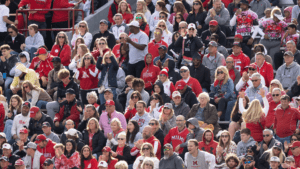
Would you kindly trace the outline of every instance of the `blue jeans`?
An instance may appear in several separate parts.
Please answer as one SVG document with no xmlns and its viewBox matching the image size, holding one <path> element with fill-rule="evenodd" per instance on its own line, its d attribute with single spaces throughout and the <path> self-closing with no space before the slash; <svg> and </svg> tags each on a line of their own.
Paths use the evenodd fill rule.
<svg viewBox="0 0 300 169">
<path fill-rule="evenodd" d="M 13 79 L 12 77 L 6 77 L 4 87 L 5 91 L 7 89 L 9 89 L 9 85 L 12 83 Z"/>
<path fill-rule="evenodd" d="M 13 55 L 17 55 L 17 57 L 19 53 L 15 51 L 11 51 L 10 54 Z"/>
<path fill-rule="evenodd" d="M 225 119 L 225 121 L 230 121 L 231 119 L 230 120 L 231 116 L 231 113 L 235 104 L 236 100 L 236 99 L 233 100 L 228 102 L 227 105 Z"/>
<path fill-rule="evenodd" d="M 291 136 L 286 137 L 282 138 L 281 138 L 276 135 L 275 134 L 275 139 L 276 139 L 282 143 L 283 146 L 284 144 L 284 142 L 287 141 L 287 143 L 290 143 Z"/>
<path fill-rule="evenodd" d="M 104 92 L 100 94 L 99 93 L 100 105 L 104 104 L 106 100 L 105 100 L 104 96 Z M 109 88 L 112 90 L 113 94 L 113 98 L 116 99 L 117 97 L 116 88 Z"/>
<path fill-rule="evenodd" d="M 12 138 L 11 132 L 13 123 L 13 120 L 9 119 L 10 120 L 6 120 L 5 127 L 3 132 L 7 135 L 6 136 L 7 141 L 10 141 Z"/>
<path fill-rule="evenodd" d="M 37 48 L 31 47 L 33 48 L 28 49 L 24 49 L 30 54 L 30 61 L 32 61 L 32 60 L 35 56 L 35 54 L 33 53 L 37 52 Z"/>
<path fill-rule="evenodd" d="M 36 106 L 40 108 L 41 109 L 46 109 L 46 106 L 48 102 L 47 101 L 39 100 L 36 102 Z M 33 100 L 31 99 L 27 100 L 30 102 Z"/>
</svg>

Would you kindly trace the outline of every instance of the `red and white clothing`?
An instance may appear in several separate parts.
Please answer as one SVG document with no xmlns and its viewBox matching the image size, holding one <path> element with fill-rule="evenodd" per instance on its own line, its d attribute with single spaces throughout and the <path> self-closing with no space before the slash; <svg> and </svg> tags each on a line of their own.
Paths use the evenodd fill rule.
<svg viewBox="0 0 300 169">
<path fill-rule="evenodd" d="M 126 120 L 129 120 L 134 117 L 137 112 L 135 108 L 131 109 L 130 109 L 127 107 L 125 111 L 124 117 L 125 115 Z"/>
<path fill-rule="evenodd" d="M 150 138 L 146 140 L 144 139 L 143 138 L 143 143 L 148 142 L 146 143 L 150 143 L 153 147 L 154 151 L 154 153 L 159 160 L 161 157 L 161 144 L 159 140 L 154 136 L 151 136 Z M 130 154 L 132 155 L 130 156 L 135 156 L 139 157 L 140 155 L 140 150 L 136 147 L 134 146 L 131 150 Z"/>
<path fill-rule="evenodd" d="M 45 158 L 48 158 L 52 159 L 55 155 L 55 151 L 54 147 L 56 144 L 56 143 L 49 139 L 47 139 L 48 143 L 47 144 L 44 148 L 39 148 L 41 147 L 37 146 L 37 150 L 41 153 L 42 153 Z"/>
<path fill-rule="evenodd" d="M 82 37 L 84 40 L 85 44 L 89 49 L 92 41 L 93 35 L 91 33 L 87 32 L 83 35 L 82 36 L 79 32 L 78 34 L 74 33 L 72 37 L 71 44 L 74 50 L 75 48 L 75 43 L 78 37 Z"/>
<path fill-rule="evenodd" d="M 273 100 L 269 102 L 269 108 L 268 115 L 266 117 L 266 125 L 265 123 L 266 128 L 271 128 L 272 125 L 274 125 L 275 115 L 275 110 L 277 106 L 281 103 L 280 101 L 277 103 L 276 104 Z"/>
<path fill-rule="evenodd" d="M 5 126 L 4 126 L 5 112 L 4 106 L 1 102 L 0 104 L 0 132 L 3 132 Z"/>
<path fill-rule="evenodd" d="M 242 11 L 241 14 L 237 15 L 234 15 L 232 19 L 230 20 L 230 24 L 231 26 L 235 26 L 236 24 L 236 34 L 239 34 L 243 36 L 251 36 L 251 32 L 253 32 L 253 22 L 258 19 L 258 15 L 254 12 L 252 10 L 248 9 L 247 11 Z"/>
<path fill-rule="evenodd" d="M 175 90 L 174 84 L 169 80 L 167 80 L 163 83 L 164 89 L 164 93 L 168 95 L 168 97 L 169 95 L 171 99 L 172 98 L 172 94 Z"/>
<path fill-rule="evenodd" d="M 82 90 L 88 90 L 97 88 L 98 82 L 98 74 L 99 72 L 95 65 L 92 64 L 87 67 L 89 68 L 82 67 L 78 69 L 77 70 L 76 75 L 76 79 L 80 80 L 80 86 Z"/>
<path fill-rule="evenodd" d="M 115 56 L 116 58 L 120 58 L 120 48 L 121 44 L 119 43 L 120 44 L 116 44 L 113 48 L 112 52 Z"/>
<path fill-rule="evenodd" d="M 97 50 L 93 50 L 91 53 L 95 60 L 96 62 L 98 59 L 99 56 L 100 58 L 100 52 L 98 48 Z M 105 53 L 109 51 L 109 48 L 107 48 L 102 51 L 103 55 L 102 58 L 105 54 Z"/>
<path fill-rule="evenodd" d="M 84 169 L 98 169 L 98 166 L 97 168 L 98 164 L 98 163 L 96 159 L 94 158 L 93 158 L 89 160 L 84 160 Z"/>
<path fill-rule="evenodd" d="M 188 129 L 186 127 L 181 131 L 178 130 L 178 127 L 173 127 L 175 128 L 170 129 L 168 134 L 165 136 L 164 141 L 164 146 L 167 143 L 171 143 L 172 141 L 172 145 L 174 148 L 181 144 L 185 143 L 186 142 L 186 138 L 189 133 Z M 178 153 L 181 154 L 183 152 L 183 148 L 180 148 Z"/>
<path fill-rule="evenodd" d="M 80 168 L 80 164 L 81 162 L 79 153 L 76 150 L 71 156 L 70 158 L 67 158 L 63 153 L 60 158 L 56 158 L 55 156 L 55 168 L 60 169 L 67 169 L 77 167 L 75 168 Z"/>
<path fill-rule="evenodd" d="M 51 5 L 51 0 L 21 0 L 21 1 L 18 6 L 18 8 L 25 6 L 25 5 L 29 5 L 30 7 L 30 9 L 50 9 Z M 49 12 L 50 11 L 44 10 L 40 11 L 38 11 L 35 13 L 29 14 L 28 20 L 32 20 L 40 22 L 45 22 L 45 14 Z"/>
<path fill-rule="evenodd" d="M 52 61 L 53 57 L 49 54 L 48 54 L 47 58 L 43 61 L 38 58 L 37 56 L 33 58 L 33 59 L 29 67 L 29 68 L 35 70 L 39 74 L 39 78 L 41 78 L 43 76 L 48 77 L 49 72 L 53 69 L 53 63 Z M 35 69 L 35 68 L 37 65 L 37 69 Z"/>
<path fill-rule="evenodd" d="M 61 58 L 61 62 L 63 65 L 64 66 L 69 66 L 69 65 L 71 62 L 71 47 L 67 44 L 63 44 L 65 45 L 61 46 L 57 44 L 55 44 L 52 48 L 50 53 L 52 56 L 59 57 Z"/>
<path fill-rule="evenodd" d="M 269 63 L 265 61 L 264 61 L 263 65 L 260 67 L 256 64 L 258 63 L 254 63 L 257 65 L 257 69 L 258 73 L 260 73 L 265 79 L 266 85 L 264 85 L 268 87 L 269 86 L 271 81 L 274 79 L 273 66 Z"/>
<path fill-rule="evenodd" d="M 290 40 L 294 41 L 296 45 L 298 44 L 299 40 L 299 35 L 300 34 L 296 33 L 292 35 L 289 34 L 285 39 L 282 39 L 282 46 L 286 46 L 286 42 L 290 41 Z"/>
<path fill-rule="evenodd" d="M 143 87 L 147 90 L 151 90 L 155 82 L 156 81 L 160 71 L 160 68 L 159 67 L 154 65 L 153 62 L 154 57 L 152 55 L 152 60 L 150 64 L 147 64 L 146 59 L 147 56 L 145 56 L 144 59 L 145 62 L 145 66 L 141 73 L 140 78 L 143 79 L 145 83 L 145 87 Z"/>
<path fill-rule="evenodd" d="M 247 72 L 247 68 L 246 67 L 250 65 L 250 60 L 248 56 L 246 55 L 241 51 L 241 53 L 237 56 L 236 56 L 233 54 L 230 55 L 230 57 L 232 57 L 234 61 L 234 66 L 239 72 L 240 70 L 241 77 L 243 73 L 243 72 Z"/>
<path fill-rule="evenodd" d="M 158 105 L 161 103 L 156 103 L 155 108 L 151 110 L 153 111 L 151 112 L 150 113 L 151 109 L 151 106 L 150 106 L 144 110 L 147 112 L 151 119 L 153 118 L 159 120 L 160 115 L 164 106 L 165 105 Z"/>
<path fill-rule="evenodd" d="M 243 81 L 243 78 L 240 78 L 239 82 L 236 84 L 236 90 L 239 91 L 245 91 L 248 87 L 252 87 L 253 85 L 252 80 L 251 82 L 252 77 L 249 77 L 249 80 L 247 82 Z M 265 80 L 263 76 L 262 75 L 260 76 L 261 80 L 261 84 L 264 86 L 266 86 L 265 84 Z"/>
<path fill-rule="evenodd" d="M 280 21 L 277 23 L 276 24 L 272 18 L 266 20 L 261 23 L 263 28 L 264 28 L 264 33 L 268 36 L 270 40 L 281 40 L 281 39 L 283 36 L 285 29 L 288 25 L 283 21 Z"/>
<path fill-rule="evenodd" d="M 159 56 L 158 48 L 163 45 L 167 47 L 168 49 L 168 45 L 165 41 L 161 40 L 160 41 L 156 43 L 154 39 L 148 43 L 148 51 L 152 56 L 154 58 L 158 56 Z"/>
<path fill-rule="evenodd" d="M 199 94 L 202 93 L 202 88 L 198 80 L 190 76 L 186 79 L 181 79 L 184 81 L 185 81 L 186 84 L 191 87 L 193 92 L 194 92 L 197 97 L 198 97 Z"/>
</svg>

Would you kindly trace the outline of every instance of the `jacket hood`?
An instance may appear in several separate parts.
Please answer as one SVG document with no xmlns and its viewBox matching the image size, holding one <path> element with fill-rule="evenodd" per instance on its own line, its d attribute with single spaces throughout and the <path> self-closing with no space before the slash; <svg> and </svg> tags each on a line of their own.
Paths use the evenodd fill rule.
<svg viewBox="0 0 300 169">
<path fill-rule="evenodd" d="M 195 126 L 195 128 L 199 129 L 200 127 L 197 119 L 193 117 L 194 118 L 189 118 L 187 121 L 187 127 L 189 123 L 190 123 Z"/>
<path fill-rule="evenodd" d="M 168 64 L 169 72 L 172 71 L 174 71 L 175 65 L 175 64 L 174 60 L 170 59 L 168 59 Z"/>
<path fill-rule="evenodd" d="M 286 68 L 288 68 L 290 69 L 298 65 L 297 64 L 294 60 L 288 67 L 287 67 L 285 63 Z"/>
<path fill-rule="evenodd" d="M 18 56 L 18 57 L 20 61 L 20 56 L 23 55 L 25 55 L 27 60 L 26 63 L 29 63 L 30 61 L 30 57 L 28 52 L 26 51 L 21 52 Z"/>
<path fill-rule="evenodd" d="M 146 61 L 147 54 L 144 58 L 145 66 L 145 68 L 149 68 L 149 67 L 153 66 L 153 62 L 154 58 L 152 55 L 152 58 L 151 63 L 148 65 Z"/>
<path fill-rule="evenodd" d="M 164 92 L 164 88 L 163 83 L 159 80 L 157 80 L 153 86 L 153 92 L 154 90 L 154 86 L 157 85 L 159 86 L 161 90 L 159 94 L 162 96 L 162 95 Z"/>
<path fill-rule="evenodd" d="M 212 143 L 213 145 L 214 140 L 214 136 L 213 131 L 209 130 L 205 130 L 202 136 L 202 139 L 204 143 L 206 142 L 205 135 L 207 132 L 211 132 L 212 136 L 212 138 L 210 142 L 207 146 L 211 145 Z"/>
</svg>

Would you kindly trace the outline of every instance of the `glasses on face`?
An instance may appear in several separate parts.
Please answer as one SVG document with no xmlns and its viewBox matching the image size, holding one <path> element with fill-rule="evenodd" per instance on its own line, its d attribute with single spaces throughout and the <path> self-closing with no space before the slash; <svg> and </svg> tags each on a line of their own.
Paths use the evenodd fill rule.
<svg viewBox="0 0 300 169">
<path fill-rule="evenodd" d="M 142 148 L 143 152 L 145 150 L 149 150 L 150 148 L 149 147 L 147 148 L 146 147 Z"/>
<path fill-rule="evenodd" d="M 186 73 L 188 71 L 186 70 L 181 70 L 180 73 Z"/>
<path fill-rule="evenodd" d="M 154 98 L 154 97 L 150 100 L 158 100 L 158 98 Z"/>
<path fill-rule="evenodd" d="M 291 141 L 299 141 L 296 139 L 291 139 Z"/>
<path fill-rule="evenodd" d="M 159 18 L 165 18 L 165 16 L 159 16 Z"/>
<path fill-rule="evenodd" d="M 277 97 L 281 94 L 272 94 L 273 97 Z"/>
<path fill-rule="evenodd" d="M 79 25 L 79 27 L 84 28 L 85 28 L 85 25 Z"/>
<path fill-rule="evenodd" d="M 169 151 L 171 149 L 167 148 L 165 149 L 163 150 L 165 151 Z"/>
<path fill-rule="evenodd" d="M 244 164 L 249 164 L 253 161 L 245 161 Z"/>
<path fill-rule="evenodd" d="M 181 17 L 174 17 L 177 19 L 181 19 Z"/>
<path fill-rule="evenodd" d="M 23 86 L 23 88 L 28 88 L 30 86 Z"/>
<path fill-rule="evenodd" d="M 160 25 L 158 26 L 164 28 L 166 26 L 164 25 Z"/>
<path fill-rule="evenodd" d="M 85 60 L 91 60 L 93 58 L 87 57 L 85 58 L 83 59 Z"/>
<path fill-rule="evenodd" d="M 257 80 L 250 80 L 253 82 L 257 82 L 259 80 L 255 79 Z"/>
<path fill-rule="evenodd" d="M 138 99 L 140 97 L 136 96 L 132 96 L 131 99 Z"/>
<path fill-rule="evenodd" d="M 9 32 L 7 33 L 12 34 L 14 32 Z"/>
<path fill-rule="evenodd" d="M 161 74 L 158 76 L 167 76 L 165 74 Z"/>
<path fill-rule="evenodd" d="M 156 124 L 154 123 L 147 123 L 151 126 L 154 126 Z"/>
<path fill-rule="evenodd" d="M 58 38 L 66 38 L 63 36 L 58 36 Z"/>
<path fill-rule="evenodd" d="M 271 135 L 267 134 L 265 135 L 262 136 L 264 137 L 269 137 Z"/>
<path fill-rule="evenodd" d="M 299 147 L 292 147 L 291 150 L 294 150 L 298 148 Z"/>
<path fill-rule="evenodd" d="M 119 37 L 120 40 L 125 38 L 123 37 Z"/>
<path fill-rule="evenodd" d="M 105 45 L 105 43 L 99 43 L 99 45 Z"/>
<path fill-rule="evenodd" d="M 179 29 L 185 29 L 187 27 L 179 27 Z"/>
<path fill-rule="evenodd" d="M 248 68 L 248 70 L 253 71 L 257 70 L 254 68 Z"/>
<path fill-rule="evenodd" d="M 233 63 L 233 61 L 226 61 L 226 64 Z"/>
<path fill-rule="evenodd" d="M 251 150 L 247 150 L 247 153 L 253 153 L 253 151 Z"/>
<path fill-rule="evenodd" d="M 227 135 L 221 135 L 222 138 L 226 138 L 230 136 Z"/>
<path fill-rule="evenodd" d="M 136 17 L 137 21 L 139 19 L 142 19 L 142 17 Z"/>
<path fill-rule="evenodd" d="M 169 109 L 171 108 L 165 107 L 163 108 L 165 109 Z"/>
<path fill-rule="evenodd" d="M 154 34 L 160 34 L 160 32 L 155 31 Z"/>
<path fill-rule="evenodd" d="M 193 3 L 193 5 L 199 5 L 199 3 Z"/>
<path fill-rule="evenodd" d="M 218 70 L 217 75 L 219 74 L 223 74 L 225 72 L 221 71 L 219 71 Z"/>
<path fill-rule="evenodd" d="M 180 122 L 185 120 L 176 120 L 176 122 Z"/>
<path fill-rule="evenodd" d="M 118 140 L 125 140 L 125 138 L 118 138 Z"/>
</svg>

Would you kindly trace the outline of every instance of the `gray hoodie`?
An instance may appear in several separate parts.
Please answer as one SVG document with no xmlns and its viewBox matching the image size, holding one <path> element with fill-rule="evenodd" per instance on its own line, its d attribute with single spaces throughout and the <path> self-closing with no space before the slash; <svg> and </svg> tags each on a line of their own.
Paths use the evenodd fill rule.
<svg viewBox="0 0 300 169">
<path fill-rule="evenodd" d="M 205 20 L 205 23 L 208 25 L 211 20 L 215 20 L 217 21 L 219 25 L 230 26 L 229 24 L 230 20 L 230 14 L 228 10 L 227 11 L 227 7 L 226 9 L 223 3 L 222 6 L 222 7 L 220 11 L 215 13 L 217 14 L 216 15 L 213 19 L 210 15 L 210 13 L 208 10 L 207 16 Z"/>
<path fill-rule="evenodd" d="M 255 145 L 256 142 L 251 136 L 248 141 L 245 143 L 242 141 L 239 142 L 237 146 L 237 155 L 239 158 L 240 160 L 243 156 L 244 157 L 245 154 L 247 154 L 247 147 L 253 145 Z"/>
<path fill-rule="evenodd" d="M 294 62 L 287 67 L 285 62 L 282 66 L 281 65 L 278 69 L 276 73 L 275 79 L 278 79 L 281 83 L 284 89 L 292 90 L 291 89 L 292 85 L 296 82 L 297 78 L 297 77 L 300 73 L 300 67 L 298 63 Z"/>
<path fill-rule="evenodd" d="M 193 130 L 193 134 L 191 133 L 188 134 L 186 140 L 186 142 L 181 144 L 180 147 L 187 147 L 188 141 L 188 140 L 192 139 L 196 139 L 198 142 L 202 141 L 202 137 L 205 130 L 202 128 L 200 128 L 199 124 L 197 119 L 193 117 L 194 118 L 189 118 L 186 123 L 188 127 L 189 123 L 190 123 L 196 127 Z"/>
<path fill-rule="evenodd" d="M 141 116 L 140 117 L 138 113 L 136 113 L 136 115 L 131 119 L 137 121 L 138 124 L 140 129 L 139 132 L 142 133 L 144 128 L 144 127 L 148 125 L 151 119 L 148 113 L 144 112 L 145 113 Z"/>
<path fill-rule="evenodd" d="M 203 59 L 202 64 L 207 67 L 210 71 L 211 78 L 211 82 L 214 82 L 215 76 L 214 78 L 215 74 L 215 71 L 217 67 L 222 66 L 225 61 L 225 59 L 224 55 L 219 52 L 217 52 L 215 58 L 212 60 L 211 61 L 208 57 L 207 58 L 208 54 L 203 57 Z"/>
<path fill-rule="evenodd" d="M 161 158 L 161 159 L 159 163 L 159 169 L 185 169 L 185 165 L 182 159 L 178 154 L 174 152 L 173 155 L 168 158 L 169 159 Z"/>
<path fill-rule="evenodd" d="M 41 46 L 45 45 L 44 43 L 44 39 L 42 35 L 41 35 L 39 31 L 33 36 L 34 37 L 30 36 L 26 37 L 25 42 L 25 46 L 26 44 L 25 50 L 28 51 L 32 48 L 36 48 L 36 49 Z"/>
<path fill-rule="evenodd" d="M 253 2 L 252 0 L 250 4 L 249 4 L 251 8 L 251 10 L 257 14 L 259 19 L 261 18 L 265 15 L 264 12 L 266 8 L 271 8 L 270 2 L 267 0 L 262 0 L 256 1 L 258 0 L 253 0 Z"/>
<path fill-rule="evenodd" d="M 26 62 L 23 63 L 21 62 L 17 62 L 22 64 L 27 68 L 29 68 L 30 64 L 30 57 L 28 52 L 24 51 L 22 52 L 20 53 L 18 57 L 18 60 L 20 61 L 20 57 L 19 57 L 21 53 L 23 53 L 26 57 Z M 15 69 L 17 65 L 16 65 L 10 70 L 9 74 L 12 76 L 16 75 L 15 74 Z"/>
<path fill-rule="evenodd" d="M 175 104 L 173 100 L 171 100 L 171 104 L 173 105 L 173 109 L 174 109 L 175 116 L 182 115 L 185 117 L 186 117 L 190 110 L 189 106 L 182 100 L 180 104 L 177 106 Z"/>
<path fill-rule="evenodd" d="M 226 59 L 229 55 L 227 49 L 223 46 L 219 44 L 218 45 L 217 49 L 218 51 L 219 52 L 224 55 L 224 56 Z M 206 48 L 205 53 L 206 54 L 210 53 L 209 52 L 209 48 Z"/>
<path fill-rule="evenodd" d="M 162 120 L 159 120 L 159 125 L 160 123 L 161 128 L 163 131 L 164 136 L 166 136 L 169 132 L 169 131 L 171 128 L 176 127 L 176 116 L 174 115 L 167 121 L 163 123 L 165 124 L 162 124 Z"/>
</svg>

